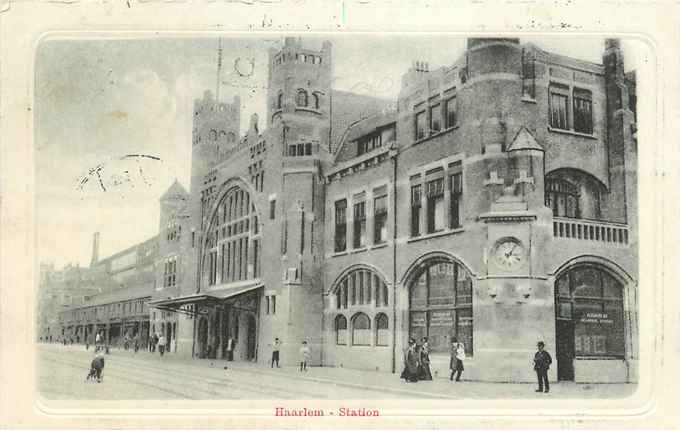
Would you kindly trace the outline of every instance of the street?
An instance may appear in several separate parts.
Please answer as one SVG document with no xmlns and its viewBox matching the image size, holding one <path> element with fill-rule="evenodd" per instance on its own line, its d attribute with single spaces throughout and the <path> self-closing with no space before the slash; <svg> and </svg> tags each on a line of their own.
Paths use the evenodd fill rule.
<svg viewBox="0 0 680 430">
<path fill-rule="evenodd" d="M 86 350 L 82 345 L 40 345 L 38 347 L 38 389 L 45 398 L 53 400 L 84 399 L 92 400 L 175 399 L 213 400 L 220 399 L 391 399 L 400 398 L 477 399 L 596 398 L 615 399 L 632 395 L 637 388 L 637 384 L 591 384 L 559 383 L 551 384 L 551 394 L 535 393 L 533 384 L 490 383 L 470 381 L 453 383 L 443 378 L 408 385 L 392 373 L 334 368 L 311 367 L 308 372 L 302 373 L 292 366 L 275 369 L 253 363 L 182 359 L 170 354 L 161 357 L 144 350 L 137 352 L 112 349 L 106 360 L 102 383 L 84 381 L 94 354 L 93 349 Z"/>
<path fill-rule="evenodd" d="M 67 346 L 41 345 L 39 349 L 39 390 L 44 397 L 55 400 L 76 399 L 106 400 L 153 399 L 234 399 L 351 398 L 375 398 L 376 392 L 321 383 L 302 379 L 292 384 L 291 378 L 285 374 L 281 376 L 270 375 L 258 376 L 248 371 L 231 369 L 223 370 L 225 362 L 215 360 L 212 367 L 205 362 L 176 360 L 168 354 L 161 358 L 157 352 L 153 355 L 143 349 L 136 353 L 115 349 L 106 355 L 103 382 L 84 382 L 89 369 L 90 362 L 94 355 L 92 347 L 86 351 L 82 345 Z M 389 393 L 380 393 L 383 398 L 403 398 L 408 396 Z"/>
</svg>

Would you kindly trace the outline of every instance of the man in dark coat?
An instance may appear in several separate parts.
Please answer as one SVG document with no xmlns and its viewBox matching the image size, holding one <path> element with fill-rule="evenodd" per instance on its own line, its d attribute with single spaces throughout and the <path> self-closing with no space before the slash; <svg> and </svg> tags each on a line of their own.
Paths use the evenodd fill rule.
<svg viewBox="0 0 680 430">
<path fill-rule="evenodd" d="M 552 361 L 550 354 L 543 349 L 545 345 L 543 341 L 538 341 L 537 346 L 538 350 L 535 354 L 534 359 L 534 370 L 536 371 L 538 380 L 538 388 L 535 392 L 540 392 L 549 393 L 548 369 Z"/>
</svg>

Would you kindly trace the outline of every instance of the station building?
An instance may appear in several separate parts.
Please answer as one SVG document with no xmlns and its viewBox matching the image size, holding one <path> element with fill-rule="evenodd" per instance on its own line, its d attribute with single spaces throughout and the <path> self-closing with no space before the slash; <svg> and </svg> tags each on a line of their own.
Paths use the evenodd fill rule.
<svg viewBox="0 0 680 430">
<path fill-rule="evenodd" d="M 225 359 L 229 337 L 234 341 L 234 359 L 269 363 L 274 338 L 282 339 L 282 364 L 295 363 L 302 340 L 312 347 L 312 364 L 400 373 L 407 339 L 429 337 L 433 375 L 448 376 L 450 339 L 455 336 L 466 345 L 465 377 L 485 381 L 534 381 L 531 361 L 537 340 L 543 340 L 555 360 L 553 379 L 592 382 L 637 382 L 638 334 L 637 147 L 635 73 L 625 73 L 619 40 L 606 40 L 601 64 L 565 57 L 510 38 L 468 39 L 466 52 L 453 64 L 434 70 L 419 60 L 402 76 L 401 91 L 394 101 L 334 90 L 332 44 L 325 41 L 318 50 L 295 38 L 286 38 L 280 48 L 269 50 L 267 110 L 261 131 L 258 115 L 251 116 L 247 134 L 240 136 L 241 102 L 237 96 L 225 103 L 207 92 L 194 103 L 190 191 L 175 182 L 161 198 L 159 233 L 148 241 L 103 260 L 92 263 L 114 283 L 87 300 L 109 312 L 103 315 L 80 304 L 64 311 L 60 329 L 87 330 L 102 323 L 109 339 L 128 330 L 165 334 L 173 353 L 187 357 Z M 117 314 L 117 303 L 142 303 L 129 314 Z"/>
<path fill-rule="evenodd" d="M 638 338 L 636 101 L 634 73 L 625 73 L 619 40 L 606 40 L 601 64 L 565 57 L 508 38 L 468 39 L 466 52 L 454 64 L 431 71 L 425 62 L 416 62 L 403 76 L 398 100 L 384 100 L 333 89 L 332 45 L 328 42 L 314 50 L 300 39 L 286 38 L 281 48 L 269 51 L 267 111 L 262 130 L 255 114 L 245 136 L 239 136 L 241 101 L 221 102 L 208 92 L 194 104 L 191 188 L 181 200 L 182 233 L 165 255 L 177 277 L 170 285 L 160 283 L 149 306 L 170 316 L 179 354 L 196 357 L 225 358 L 229 337 L 235 341 L 235 359 L 268 363 L 274 337 L 282 339 L 282 361 L 293 363 L 303 339 L 312 346 L 313 364 L 401 372 L 403 350 L 409 337 L 429 337 L 433 372 L 448 376 L 450 338 L 455 336 L 467 346 L 466 377 L 489 381 L 533 381 L 530 362 L 537 340 L 544 340 L 556 363 L 555 379 L 596 382 L 637 381 Z"/>
</svg>

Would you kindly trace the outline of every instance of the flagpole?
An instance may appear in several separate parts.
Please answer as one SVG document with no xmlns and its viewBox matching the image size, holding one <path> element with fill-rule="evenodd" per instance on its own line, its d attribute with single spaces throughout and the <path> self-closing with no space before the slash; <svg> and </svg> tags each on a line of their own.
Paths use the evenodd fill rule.
<svg viewBox="0 0 680 430">
<path fill-rule="evenodd" d="M 218 39 L 218 51 L 217 64 L 216 87 L 216 100 L 219 104 L 220 98 L 220 81 L 221 77 L 222 59 L 222 54 L 223 50 L 222 45 L 222 40 L 221 35 Z"/>
</svg>

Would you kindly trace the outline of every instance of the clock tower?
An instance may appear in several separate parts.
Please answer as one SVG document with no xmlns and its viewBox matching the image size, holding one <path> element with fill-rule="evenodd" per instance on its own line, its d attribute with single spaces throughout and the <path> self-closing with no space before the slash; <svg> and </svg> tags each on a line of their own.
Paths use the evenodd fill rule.
<svg viewBox="0 0 680 430">
<path fill-rule="evenodd" d="M 533 381 L 535 376 L 531 367 L 521 368 L 512 363 L 531 360 L 536 342 L 543 339 L 547 349 L 554 356 L 555 323 L 552 284 L 547 280 L 540 256 L 550 236 L 551 214 L 543 200 L 543 150 L 528 130 L 523 127 L 504 152 L 499 152 L 494 164 L 489 164 L 488 175 L 485 185 L 492 201 L 489 211 L 479 215 L 479 220 L 483 222 L 486 235 L 484 254 L 485 273 L 479 283 L 475 305 L 475 358 L 482 365 L 498 366 L 500 353 L 506 358 L 500 362 L 508 362 L 508 369 L 501 369 L 509 380 L 522 381 Z M 511 326 L 506 321 L 515 321 Z"/>
</svg>

